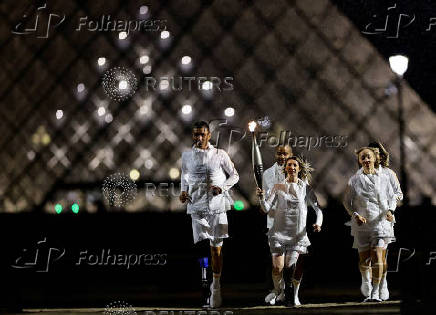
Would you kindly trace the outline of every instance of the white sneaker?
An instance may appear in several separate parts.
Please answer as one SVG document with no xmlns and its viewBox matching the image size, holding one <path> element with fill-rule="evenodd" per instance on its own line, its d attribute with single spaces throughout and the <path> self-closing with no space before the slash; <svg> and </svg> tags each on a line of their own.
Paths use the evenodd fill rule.
<svg viewBox="0 0 436 315">
<path fill-rule="evenodd" d="M 380 285 L 379 296 L 382 301 L 388 300 L 389 298 L 389 292 L 387 284 L 386 274 L 384 274 L 381 280 Z"/>
<path fill-rule="evenodd" d="M 220 287 L 216 288 L 213 288 L 213 284 L 211 284 L 210 289 L 211 293 L 210 300 L 210 307 L 213 308 L 217 308 L 221 306 L 222 302 L 221 291 Z"/>
<path fill-rule="evenodd" d="M 370 297 L 372 290 L 372 283 L 369 281 L 363 281 L 363 279 L 362 278 L 362 283 L 360 288 L 361 292 L 365 298 L 366 298 Z"/>
<path fill-rule="evenodd" d="M 373 290 L 372 288 L 371 296 L 370 300 L 373 301 L 379 302 L 383 301 L 381 300 L 379 295 L 380 289 L 379 284 L 375 285 L 373 285 Z"/>
<path fill-rule="evenodd" d="M 279 292 L 275 291 L 277 290 L 272 290 L 265 298 L 265 302 L 270 305 L 274 305 L 278 302 L 280 302 L 284 301 L 284 293 L 282 290 Z"/>
<path fill-rule="evenodd" d="M 293 285 L 294 295 L 294 305 L 296 306 L 300 306 L 301 304 L 300 300 L 299 302 L 298 293 L 301 280 L 299 281 L 298 281 L 294 279 L 292 281 Z"/>
</svg>

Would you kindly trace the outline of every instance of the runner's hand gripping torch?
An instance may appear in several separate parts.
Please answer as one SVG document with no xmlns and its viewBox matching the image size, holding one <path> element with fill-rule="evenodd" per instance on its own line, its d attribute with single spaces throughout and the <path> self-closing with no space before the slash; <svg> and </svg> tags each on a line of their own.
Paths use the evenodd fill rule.
<svg viewBox="0 0 436 315">
<path fill-rule="evenodd" d="M 253 170 L 256 183 L 257 187 L 258 187 L 262 189 L 262 187 L 263 165 L 261 153 L 259 147 L 257 143 L 255 132 L 256 126 L 257 125 L 255 121 L 251 121 L 248 125 L 249 130 L 252 134 L 252 158 Z"/>
</svg>

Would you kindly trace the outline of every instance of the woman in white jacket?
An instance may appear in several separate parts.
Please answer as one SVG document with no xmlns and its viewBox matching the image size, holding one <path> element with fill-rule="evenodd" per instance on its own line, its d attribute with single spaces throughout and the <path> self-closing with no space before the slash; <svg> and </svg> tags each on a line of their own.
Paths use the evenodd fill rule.
<svg viewBox="0 0 436 315">
<path fill-rule="evenodd" d="M 298 294 L 299 285 L 301 279 L 294 279 L 295 265 L 299 255 L 307 253 L 307 247 L 311 245 L 306 232 L 307 205 L 311 205 L 316 212 L 317 218 L 316 222 L 313 226 L 315 232 L 320 232 L 323 218 L 322 212 L 317 203 L 315 194 L 310 188 L 306 181 L 310 180 L 310 172 L 312 169 L 300 157 L 292 156 L 286 160 L 284 169 L 286 176 L 284 182 L 275 184 L 270 194 L 265 198 L 264 192 L 258 188 L 256 193 L 259 197 L 262 210 L 266 213 L 275 206 L 274 222 L 267 234 L 271 252 L 273 259 L 273 273 L 278 277 L 273 277 L 274 287 L 278 292 L 280 289 L 280 276 L 283 269 L 283 278 L 285 282 L 285 301 L 286 305 L 300 305 Z M 291 297 L 292 286 L 295 289 Z"/>
<path fill-rule="evenodd" d="M 361 290 L 363 295 L 369 300 L 380 301 L 381 281 L 383 276 L 385 252 L 388 244 L 395 241 L 393 229 L 393 216 L 391 211 L 393 206 L 395 197 L 391 183 L 391 179 L 387 172 L 380 165 L 380 152 L 378 148 L 368 147 L 363 147 L 356 151 L 358 159 L 358 163 L 362 168 L 355 173 L 349 180 L 346 191 L 344 201 L 344 206 L 352 218 L 351 233 L 354 238 L 353 247 L 358 249 L 359 255 L 359 268 L 362 275 L 362 281 Z"/>
</svg>

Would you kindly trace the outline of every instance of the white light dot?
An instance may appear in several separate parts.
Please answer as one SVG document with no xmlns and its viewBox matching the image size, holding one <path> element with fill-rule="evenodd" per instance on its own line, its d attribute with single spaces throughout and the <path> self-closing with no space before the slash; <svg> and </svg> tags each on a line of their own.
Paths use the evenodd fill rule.
<svg viewBox="0 0 436 315">
<path fill-rule="evenodd" d="M 99 116 L 103 116 L 106 112 L 105 108 L 101 106 L 100 106 L 97 111 L 98 115 Z"/>
<path fill-rule="evenodd" d="M 120 80 L 119 82 L 119 86 L 118 86 L 120 90 L 124 90 L 128 88 L 128 84 L 126 80 Z"/>
<path fill-rule="evenodd" d="M 120 40 L 123 40 L 127 38 L 127 33 L 125 31 L 121 31 L 123 32 L 120 32 L 118 36 Z"/>
<path fill-rule="evenodd" d="M 33 160 L 35 157 L 35 153 L 34 151 L 31 151 L 27 152 L 27 157 L 29 160 Z"/>
<path fill-rule="evenodd" d="M 105 117 L 105 122 L 108 123 L 112 122 L 113 118 L 113 117 L 109 112 Z"/>
<path fill-rule="evenodd" d="M 163 31 L 162 31 L 160 35 L 161 39 L 166 39 L 170 37 L 170 35 L 169 31 L 165 31 L 167 30 Z"/>
<path fill-rule="evenodd" d="M 151 66 L 149 65 L 147 65 L 143 67 L 143 73 L 146 74 L 150 74 L 151 72 Z"/>
<path fill-rule="evenodd" d="M 56 113 L 56 117 L 59 121 L 63 116 L 63 111 L 61 110 L 57 110 Z"/>
<path fill-rule="evenodd" d="M 211 90 L 213 86 L 212 82 L 208 81 L 206 81 L 202 83 L 202 90 Z"/>
<path fill-rule="evenodd" d="M 140 108 L 140 114 L 143 115 L 147 114 L 149 111 L 149 110 L 148 106 L 144 105 L 143 104 Z"/>
<path fill-rule="evenodd" d="M 185 114 L 186 115 L 191 113 L 192 111 L 192 106 L 188 104 L 184 104 L 186 105 L 183 105 L 181 110 L 183 114 Z"/>
<path fill-rule="evenodd" d="M 180 173 L 178 169 L 176 168 L 171 168 L 169 172 L 169 175 L 171 179 L 175 179 L 179 177 Z"/>
<path fill-rule="evenodd" d="M 234 108 L 230 107 L 229 107 L 227 108 L 226 108 L 224 112 L 225 116 L 230 117 L 234 116 L 235 111 Z"/>
<path fill-rule="evenodd" d="M 147 169 L 151 169 L 153 166 L 153 161 L 151 160 L 146 160 L 144 164 Z"/>
<path fill-rule="evenodd" d="M 97 62 L 99 66 L 103 66 L 106 62 L 106 58 L 104 57 L 99 57 Z"/>
<path fill-rule="evenodd" d="M 190 64 L 192 60 L 193 59 L 189 56 L 183 56 L 181 60 L 181 63 L 184 65 Z"/>
<path fill-rule="evenodd" d="M 149 62 L 149 56 L 145 55 L 143 56 L 141 56 L 140 59 L 140 64 L 145 64 Z"/>
<path fill-rule="evenodd" d="M 129 174 L 131 179 L 135 181 L 138 179 L 139 179 L 140 175 L 139 171 L 135 169 L 133 169 L 129 172 L 131 173 Z"/>
<path fill-rule="evenodd" d="M 169 81 L 166 79 L 164 79 L 160 81 L 159 86 L 160 90 L 165 90 L 169 88 Z"/>
<path fill-rule="evenodd" d="M 149 6 L 143 5 L 145 6 L 141 6 L 139 12 L 140 10 L 140 14 L 143 15 L 147 14 L 148 10 L 149 10 L 148 7 Z"/>
<path fill-rule="evenodd" d="M 77 91 L 78 93 L 82 93 L 85 89 L 85 85 L 83 83 L 79 83 L 77 86 Z"/>
</svg>

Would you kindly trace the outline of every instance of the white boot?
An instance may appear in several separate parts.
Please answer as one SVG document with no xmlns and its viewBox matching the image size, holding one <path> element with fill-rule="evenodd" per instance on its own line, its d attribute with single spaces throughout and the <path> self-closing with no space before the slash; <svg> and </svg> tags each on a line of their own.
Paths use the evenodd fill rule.
<svg viewBox="0 0 436 315">
<path fill-rule="evenodd" d="M 221 292 L 220 283 L 220 278 L 215 276 L 215 274 L 214 273 L 213 281 L 210 287 L 211 294 L 210 299 L 210 307 L 213 308 L 217 308 L 221 306 L 222 302 Z"/>
<path fill-rule="evenodd" d="M 298 293 L 301 281 L 302 280 L 298 281 L 294 279 L 292 280 L 294 292 L 294 305 L 296 306 L 300 306 L 301 304 L 298 297 Z"/>
<path fill-rule="evenodd" d="M 384 273 L 381 279 L 380 286 L 379 296 L 382 301 L 388 300 L 389 298 L 389 293 L 387 283 L 387 278 L 386 280 L 387 273 Z"/>
<path fill-rule="evenodd" d="M 369 266 L 360 266 L 360 269 L 362 277 L 362 281 L 360 289 L 361 289 L 361 292 L 365 298 L 369 298 L 371 294 L 372 290 L 371 275 L 371 267 Z"/>
<path fill-rule="evenodd" d="M 380 295 L 379 296 L 380 290 L 380 283 L 373 283 L 372 286 L 371 298 L 369 298 L 373 301 L 381 302 Z"/>
</svg>

